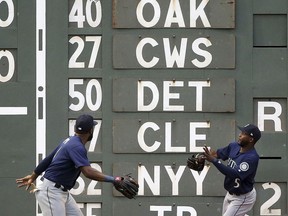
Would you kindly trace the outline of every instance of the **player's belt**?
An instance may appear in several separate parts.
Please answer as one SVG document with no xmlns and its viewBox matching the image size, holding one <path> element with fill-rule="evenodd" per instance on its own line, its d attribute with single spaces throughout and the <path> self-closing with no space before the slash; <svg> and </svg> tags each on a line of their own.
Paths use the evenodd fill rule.
<svg viewBox="0 0 288 216">
<path fill-rule="evenodd" d="M 67 190 L 68 192 L 68 189 L 62 185 L 58 183 L 56 183 L 47 179 L 43 177 L 41 177 L 40 181 L 41 179 L 41 181 L 53 186 L 59 189 L 61 189 L 61 190 L 66 192 Z"/>
<path fill-rule="evenodd" d="M 233 193 L 229 191 L 227 192 L 231 195 L 239 196 L 244 194 L 237 193 Z"/>
<path fill-rule="evenodd" d="M 229 191 L 227 192 L 231 195 L 233 195 L 238 196 L 246 194 L 251 192 L 252 190 L 246 193 L 233 193 Z"/>
</svg>

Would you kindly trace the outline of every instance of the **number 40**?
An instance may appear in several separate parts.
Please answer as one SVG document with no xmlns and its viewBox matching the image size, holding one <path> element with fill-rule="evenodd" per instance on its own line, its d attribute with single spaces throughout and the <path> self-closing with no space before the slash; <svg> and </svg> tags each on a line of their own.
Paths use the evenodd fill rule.
<svg viewBox="0 0 288 216">
<path fill-rule="evenodd" d="M 84 5 L 83 0 L 75 0 L 74 4 L 73 5 L 69 14 L 69 22 L 76 22 L 78 28 L 83 28 L 84 26 L 85 18 L 89 26 L 94 28 L 98 26 L 101 22 L 102 18 L 102 9 L 101 5 L 100 0 L 87 0 L 85 10 L 86 18 L 85 17 L 83 7 Z M 95 6 L 96 14 L 95 18 L 93 20 L 92 13 L 92 8 L 93 4 Z"/>
</svg>

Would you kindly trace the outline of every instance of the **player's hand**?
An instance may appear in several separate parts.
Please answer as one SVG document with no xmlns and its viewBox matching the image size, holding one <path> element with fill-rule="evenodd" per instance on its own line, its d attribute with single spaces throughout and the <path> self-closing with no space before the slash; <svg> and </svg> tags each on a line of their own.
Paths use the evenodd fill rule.
<svg viewBox="0 0 288 216">
<path fill-rule="evenodd" d="M 20 187 L 26 186 L 26 190 L 28 190 L 33 182 L 34 182 L 32 178 L 32 175 L 28 175 L 24 177 L 19 179 L 16 179 L 16 182 L 19 188 Z"/>
<path fill-rule="evenodd" d="M 215 158 L 216 160 L 216 152 L 215 152 L 211 150 L 209 150 L 207 146 L 204 146 L 203 150 L 204 150 L 205 159 L 210 162 L 214 160 Z"/>
<path fill-rule="evenodd" d="M 36 179 L 38 177 L 34 172 L 30 175 L 28 175 L 22 178 L 18 179 L 16 179 L 16 183 L 18 186 L 19 187 L 27 186 L 26 187 L 25 189 L 27 190 L 29 189 L 31 185 L 35 186 L 33 183 Z"/>
</svg>

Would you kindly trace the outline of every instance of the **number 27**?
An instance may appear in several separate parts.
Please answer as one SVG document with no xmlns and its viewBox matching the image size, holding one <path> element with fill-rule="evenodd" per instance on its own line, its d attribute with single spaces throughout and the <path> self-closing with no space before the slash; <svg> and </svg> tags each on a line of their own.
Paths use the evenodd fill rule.
<svg viewBox="0 0 288 216">
<path fill-rule="evenodd" d="M 72 55 L 69 61 L 69 68 L 85 68 L 85 62 L 79 62 L 77 61 L 79 57 L 84 49 L 85 43 L 82 38 L 78 36 L 73 36 L 68 42 L 72 44 L 77 43 L 78 45 L 75 51 Z M 94 68 L 99 50 L 101 42 L 101 36 L 86 36 L 85 39 L 86 42 L 94 42 L 90 57 L 88 68 Z"/>
</svg>

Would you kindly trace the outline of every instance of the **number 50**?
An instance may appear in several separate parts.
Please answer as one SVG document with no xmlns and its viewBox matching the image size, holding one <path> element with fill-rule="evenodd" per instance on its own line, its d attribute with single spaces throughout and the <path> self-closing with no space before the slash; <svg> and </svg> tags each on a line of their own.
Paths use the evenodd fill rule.
<svg viewBox="0 0 288 216">
<path fill-rule="evenodd" d="M 70 79 L 69 82 L 69 96 L 73 99 L 75 98 L 79 101 L 75 105 L 72 101 L 70 105 L 69 109 L 73 111 L 79 111 L 85 107 L 85 101 L 88 107 L 91 111 L 96 111 L 101 107 L 102 99 L 102 91 L 101 86 L 98 80 L 94 79 L 90 79 L 88 83 L 84 85 L 84 79 Z M 77 85 L 79 90 L 75 90 Z"/>
</svg>

